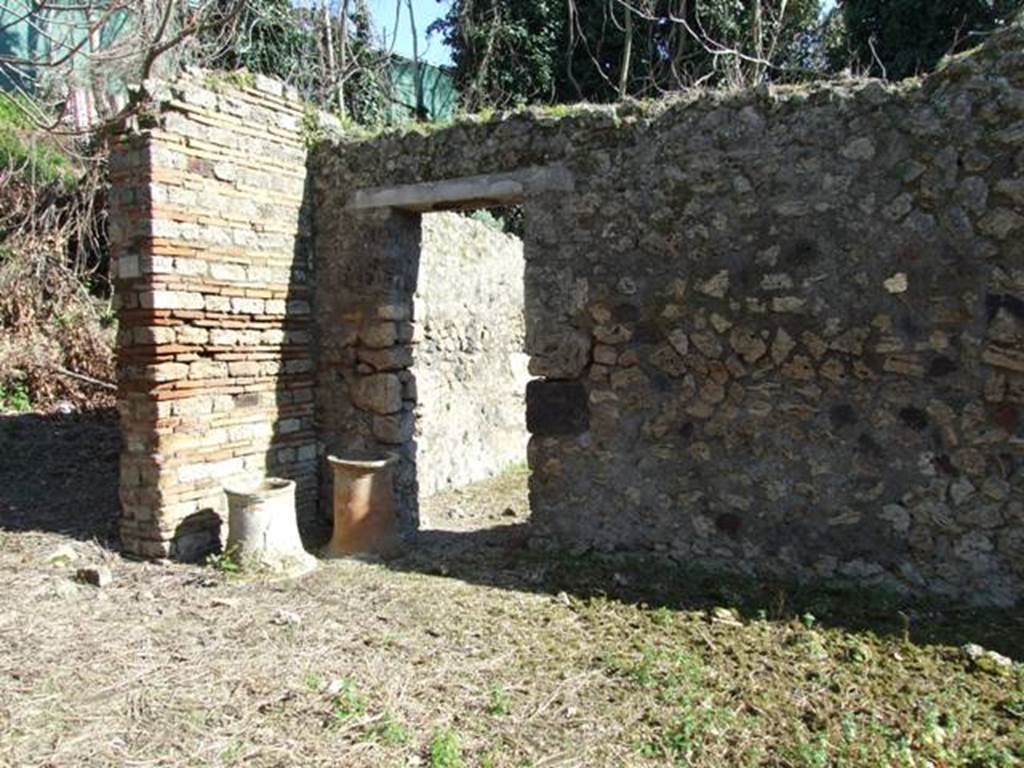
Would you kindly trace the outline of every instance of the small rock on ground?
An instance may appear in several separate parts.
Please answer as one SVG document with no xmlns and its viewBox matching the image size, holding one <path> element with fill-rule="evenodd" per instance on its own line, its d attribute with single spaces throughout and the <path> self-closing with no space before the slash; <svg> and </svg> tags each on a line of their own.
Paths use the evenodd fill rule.
<svg viewBox="0 0 1024 768">
<path fill-rule="evenodd" d="M 77 569 L 76 580 L 85 583 L 90 584 L 96 587 L 101 588 L 108 586 L 113 580 L 113 575 L 109 568 L 102 566 L 90 566 Z"/>
<path fill-rule="evenodd" d="M 973 669 L 993 674 L 1002 675 L 1009 674 L 1013 668 L 1013 660 L 994 651 L 988 650 L 975 643 L 970 643 L 962 646 L 962 651 L 969 661 Z"/>
</svg>

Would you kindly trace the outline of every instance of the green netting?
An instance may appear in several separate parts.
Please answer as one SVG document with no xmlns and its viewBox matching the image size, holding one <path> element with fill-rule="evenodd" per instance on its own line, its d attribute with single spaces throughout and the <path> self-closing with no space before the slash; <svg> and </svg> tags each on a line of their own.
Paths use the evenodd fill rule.
<svg viewBox="0 0 1024 768">
<path fill-rule="evenodd" d="M 392 100 L 389 112 L 389 122 L 403 122 L 415 119 L 418 115 L 423 119 L 431 122 L 448 120 L 453 117 L 457 104 L 457 95 L 453 79 L 449 71 L 443 68 L 421 62 L 418 66 L 410 60 L 394 56 L 390 70 L 390 80 Z M 421 93 L 419 106 L 417 102 L 417 80 Z"/>
</svg>

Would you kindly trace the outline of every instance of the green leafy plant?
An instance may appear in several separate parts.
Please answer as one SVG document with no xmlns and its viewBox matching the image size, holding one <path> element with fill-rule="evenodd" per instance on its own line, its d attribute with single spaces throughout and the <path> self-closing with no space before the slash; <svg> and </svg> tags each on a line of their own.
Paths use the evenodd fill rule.
<svg viewBox="0 0 1024 768">
<path fill-rule="evenodd" d="M 649 614 L 652 624 L 659 627 L 668 627 L 672 626 L 675 620 L 675 616 L 671 610 L 662 606 L 650 612 Z"/>
<path fill-rule="evenodd" d="M 24 383 L 20 382 L 15 382 L 7 387 L 0 385 L 0 410 L 21 413 L 29 411 L 32 407 L 32 399 Z"/>
<path fill-rule="evenodd" d="M 321 123 L 319 112 L 314 107 L 309 107 L 304 111 L 301 123 L 301 131 L 304 141 L 308 147 L 316 144 L 324 139 L 326 135 L 324 128 Z"/>
<path fill-rule="evenodd" d="M 39 137 L 27 116 L 32 107 L 16 96 L 0 93 L 0 169 L 17 171 L 18 175 L 38 183 L 55 185 L 64 188 L 74 186 L 75 176 L 73 168 L 65 155 L 57 149 L 55 141 L 49 137 Z"/>
<path fill-rule="evenodd" d="M 646 97 L 694 83 L 756 82 L 765 72 L 763 65 L 733 60 L 727 64 L 683 30 L 700 30 L 707 38 L 743 52 L 765 47 L 765 19 L 771 19 L 771 66 L 807 66 L 821 7 L 819 0 L 766 0 L 758 4 L 721 0 L 686 4 L 669 11 L 669 4 L 647 4 L 647 12 L 627 14 L 624 7 L 610 7 L 602 0 L 583 0 L 573 4 L 571 14 L 558 0 L 537 0 L 527 3 L 514 0 L 452 0 L 445 16 L 432 24 L 429 30 L 439 33 L 452 51 L 454 74 L 465 110 L 472 112 L 491 107 L 502 109 L 547 102 L 610 102 L 625 96 Z"/>
<path fill-rule="evenodd" d="M 320 10 L 283 0 L 250 0 L 237 12 L 231 11 L 228 4 L 223 4 L 224 22 L 238 30 L 232 45 L 225 46 L 220 42 L 223 31 L 218 24 L 213 24 L 198 36 L 206 44 L 216 46 L 218 51 L 208 63 L 212 69 L 232 73 L 215 76 L 214 88 L 229 87 L 252 88 L 257 74 L 283 81 L 296 89 L 303 100 L 327 110 L 336 109 L 338 92 L 336 78 L 318 65 L 324 52 L 323 28 L 317 16 Z M 344 25 L 340 16 L 329 20 L 334 41 L 340 39 L 344 28 L 347 34 L 346 54 L 349 68 L 346 73 L 344 91 L 345 111 L 359 125 L 373 126 L 385 123 L 392 96 L 387 79 L 382 73 L 389 62 L 388 55 L 379 50 L 370 16 L 361 2 L 349 9 Z"/>
<path fill-rule="evenodd" d="M 794 764 L 808 768 L 827 768 L 830 764 L 828 740 L 822 735 L 813 740 L 801 740 L 793 747 L 787 750 L 786 756 Z"/>
<path fill-rule="evenodd" d="M 462 768 L 464 764 L 462 755 L 462 751 L 457 734 L 446 728 L 434 734 L 428 745 L 428 756 L 430 768 Z"/>
<path fill-rule="evenodd" d="M 507 693 L 501 685 L 494 685 L 490 691 L 487 712 L 492 715 L 497 716 L 507 715 L 511 710 L 511 702 Z"/>
<path fill-rule="evenodd" d="M 213 72 L 207 73 L 204 83 L 211 89 L 216 92 L 221 92 L 227 88 L 231 88 L 243 90 L 255 88 L 255 75 L 251 72 L 243 67 L 229 72 Z"/>
<path fill-rule="evenodd" d="M 242 744 L 236 742 L 232 742 L 220 753 L 219 757 L 222 762 L 228 764 L 236 762 L 242 755 L 243 751 Z"/>
<path fill-rule="evenodd" d="M 373 729 L 371 733 L 374 739 L 383 744 L 389 746 L 400 746 L 409 742 L 410 735 L 407 729 L 389 713 L 385 713 L 380 721 Z"/>
<path fill-rule="evenodd" d="M 1021 10 L 1019 0 L 990 0 L 986 2 L 964 2 L 960 0 L 905 0 L 898 2 L 883 0 L 859 0 L 841 4 L 831 12 L 840 24 L 841 35 L 837 41 L 826 41 L 833 67 L 838 69 L 851 63 L 855 70 L 866 70 L 873 76 L 882 76 L 896 80 L 925 73 L 934 69 L 945 54 L 962 52 L 977 44 L 978 33 L 1004 26 Z M 964 30 L 969 30 L 974 34 L 964 34 Z"/>
<path fill-rule="evenodd" d="M 647 646 L 637 659 L 614 658 L 607 664 L 609 672 L 641 688 L 652 690 L 660 701 L 670 708 L 668 716 L 655 719 L 653 732 L 638 744 L 639 752 L 648 757 L 666 758 L 674 764 L 687 765 L 705 742 L 709 734 L 729 721 L 731 713 L 711 706 L 711 697 L 703 683 L 703 669 L 699 660 L 682 651 L 674 651 Z"/>
<path fill-rule="evenodd" d="M 962 756 L 963 760 L 962 764 L 968 768 L 1016 768 L 1021 765 L 1021 759 L 1024 755 L 1024 746 L 1014 754 L 1007 748 L 978 741 L 972 741 L 967 745 Z"/>
<path fill-rule="evenodd" d="M 332 700 L 332 717 L 338 721 L 344 721 L 366 713 L 366 700 L 360 693 L 355 683 L 351 679 L 342 679 L 340 689 L 334 696 Z"/>
<path fill-rule="evenodd" d="M 320 690 L 323 686 L 323 678 L 318 673 L 310 672 L 305 676 L 304 681 L 305 684 L 308 689 L 315 692 Z"/>
<path fill-rule="evenodd" d="M 481 223 L 490 228 L 500 232 L 505 231 L 504 222 L 500 219 L 495 217 L 493 213 L 486 209 L 480 209 L 472 212 L 472 213 L 467 217 Z"/>
<path fill-rule="evenodd" d="M 1001 704 L 1001 709 L 1012 717 L 1024 723 L 1024 692 L 1013 695 Z"/>
<path fill-rule="evenodd" d="M 212 553 L 207 556 L 206 563 L 208 566 L 227 575 L 234 575 L 240 573 L 241 567 L 237 557 L 237 552 L 232 548 L 220 553 Z"/>
</svg>

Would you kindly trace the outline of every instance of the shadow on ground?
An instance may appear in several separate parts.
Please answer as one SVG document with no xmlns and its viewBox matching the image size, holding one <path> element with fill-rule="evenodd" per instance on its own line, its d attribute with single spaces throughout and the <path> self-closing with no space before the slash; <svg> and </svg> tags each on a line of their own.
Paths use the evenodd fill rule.
<svg viewBox="0 0 1024 768">
<path fill-rule="evenodd" d="M 401 556 L 387 563 L 394 570 L 447 576 L 471 583 L 504 589 L 552 594 L 579 599 L 605 598 L 659 608 L 710 612 L 721 607 L 736 609 L 744 619 L 798 620 L 810 613 L 818 625 L 899 638 L 908 637 L 916 644 L 959 646 L 974 642 L 1018 660 L 1024 659 L 1024 607 L 980 609 L 911 601 L 897 594 L 839 584 L 812 587 L 756 580 L 687 567 L 666 558 L 554 554 L 535 552 L 528 548 L 530 530 L 528 522 L 472 531 L 425 530 L 418 533 Z"/>
<path fill-rule="evenodd" d="M 0 416 L 0 528 L 12 531 L 33 531 L 58 533 L 82 540 L 96 540 L 108 546 L 115 546 L 117 541 L 119 432 L 116 410 L 112 408 L 68 415 L 21 414 Z"/>
<path fill-rule="evenodd" d="M 664 559 L 542 553 L 529 549 L 530 524 L 520 522 L 473 530 L 424 530 L 417 533 L 401 556 L 387 563 L 392 570 L 446 576 L 477 585 L 580 599 L 602 598 L 681 610 L 710 611 L 718 607 L 736 608 L 745 618 L 766 617 L 773 620 L 797 620 L 808 612 L 822 625 L 897 637 L 908 635 L 916 643 L 958 646 L 972 641 L 1020 660 L 1024 658 L 1024 606 L 1012 609 L 975 609 L 912 603 L 894 594 L 839 586 L 811 588 L 752 580 L 703 571 Z M 60 534 L 117 548 L 119 430 L 116 411 L 112 409 L 69 415 L 0 415 L 0 529 Z M 508 500 L 525 508 L 525 495 L 506 489 L 492 496 L 495 487 L 480 488 L 480 499 L 497 520 Z M 330 532 L 320 529 L 313 538 L 319 541 Z"/>
</svg>

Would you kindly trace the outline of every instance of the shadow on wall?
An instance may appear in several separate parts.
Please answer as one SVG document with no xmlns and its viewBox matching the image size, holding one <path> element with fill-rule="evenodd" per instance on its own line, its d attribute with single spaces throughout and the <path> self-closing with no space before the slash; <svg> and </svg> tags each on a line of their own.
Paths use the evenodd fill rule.
<svg viewBox="0 0 1024 768">
<path fill-rule="evenodd" d="M 312 316 L 312 234 L 310 188 L 307 176 L 290 260 L 286 292 L 282 295 L 279 282 L 268 279 L 269 285 L 246 290 L 246 295 L 284 303 L 284 315 L 256 314 L 246 318 L 233 318 L 218 330 L 226 346 L 212 344 L 213 360 L 227 362 L 231 377 L 229 388 L 231 403 L 224 416 L 215 412 L 209 426 L 211 430 L 227 424 L 232 459 L 243 461 L 244 467 L 232 476 L 215 479 L 220 489 L 214 492 L 220 504 L 199 509 L 181 519 L 175 526 L 172 557 L 183 562 L 203 562 L 210 555 L 223 551 L 228 531 L 228 506 L 223 487 L 265 477 L 278 477 L 296 482 L 295 506 L 300 532 L 307 550 L 316 551 L 331 535 L 325 516 L 317 514 L 317 487 L 321 473 L 328 474 L 316 446 L 314 388 L 315 367 Z M 256 270 L 280 270 L 282 265 L 258 250 L 245 257 Z"/>
<path fill-rule="evenodd" d="M 1024 659 L 1024 605 L 1013 608 L 969 608 L 909 600 L 894 593 L 835 582 L 810 585 L 750 578 L 712 571 L 660 556 L 600 556 L 534 548 L 537 534 L 527 522 L 468 532 L 422 530 L 411 540 L 402 555 L 386 563 L 391 570 L 451 577 L 470 583 L 514 591 L 549 594 L 558 599 L 607 599 L 659 608 L 709 612 L 718 607 L 737 608 L 744 620 L 798 621 L 807 613 L 814 615 L 816 624 L 899 639 L 908 636 L 915 644 L 958 646 L 975 642 L 1016 659 Z"/>
<path fill-rule="evenodd" d="M 328 455 L 397 453 L 402 459 L 394 469 L 396 497 L 402 529 L 412 531 L 420 525 L 420 497 L 487 478 L 526 458 L 525 400 L 523 247 L 518 239 L 456 213 L 418 213 L 384 208 L 362 212 L 347 211 L 318 231 L 318 252 L 319 416 Z M 321 489 L 321 504 L 329 505 L 330 489 L 326 477 Z"/>
<path fill-rule="evenodd" d="M 421 216 L 387 209 L 363 214 L 326 217 L 317 222 L 316 322 L 318 327 L 317 399 L 318 419 L 325 455 L 374 454 L 396 453 L 402 458 L 394 469 L 396 500 L 402 530 L 411 531 L 418 527 L 417 443 L 415 437 L 416 378 L 412 371 L 413 297 L 416 291 L 421 243 Z M 320 475 L 320 503 L 326 519 L 331 511 L 331 476 L 325 472 Z"/>
<path fill-rule="evenodd" d="M 61 415 L 24 414 L 0 416 L 0 530 L 57 532 L 82 540 L 95 540 L 112 547 L 117 545 L 118 504 L 118 459 L 121 447 L 116 410 L 103 409 L 79 414 Z"/>
</svg>

